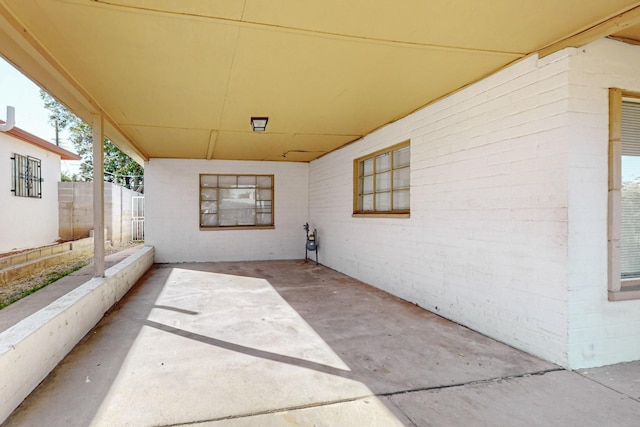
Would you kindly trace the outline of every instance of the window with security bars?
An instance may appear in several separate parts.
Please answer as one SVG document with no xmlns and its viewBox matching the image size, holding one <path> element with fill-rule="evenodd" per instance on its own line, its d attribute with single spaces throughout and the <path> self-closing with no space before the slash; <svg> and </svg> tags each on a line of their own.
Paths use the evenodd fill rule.
<svg viewBox="0 0 640 427">
<path fill-rule="evenodd" d="M 361 214 L 369 215 L 402 214 L 409 214 L 410 210 L 410 142 L 405 142 L 358 159 L 354 160 L 354 215 Z"/>
<path fill-rule="evenodd" d="M 274 192 L 274 175 L 232 175 L 200 174 L 200 225 L 202 229 L 237 228 L 252 227 L 259 228 L 272 228 L 274 224 L 274 212 L 273 208 Z"/>
<path fill-rule="evenodd" d="M 12 163 L 12 187 L 11 191 L 17 196 L 21 197 L 42 198 L 42 192 L 41 161 L 33 157 L 15 154 L 11 157 Z"/>
<path fill-rule="evenodd" d="M 632 99 L 622 101 L 621 153 L 621 189 L 620 212 L 621 216 L 620 227 L 620 267 L 622 279 L 640 279 L 640 105 L 639 100 Z"/>
</svg>

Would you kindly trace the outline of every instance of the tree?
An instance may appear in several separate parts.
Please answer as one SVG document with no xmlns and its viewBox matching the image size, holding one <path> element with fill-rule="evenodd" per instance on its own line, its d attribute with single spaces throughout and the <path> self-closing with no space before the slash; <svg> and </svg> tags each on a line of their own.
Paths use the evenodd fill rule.
<svg viewBox="0 0 640 427">
<path fill-rule="evenodd" d="M 62 104 L 45 92 L 40 90 L 41 99 L 43 99 L 45 108 L 49 111 L 49 123 L 61 130 L 67 130 L 71 141 L 78 154 L 82 157 L 79 174 L 64 178 L 82 181 L 93 181 L 93 136 L 91 127 L 65 108 Z M 104 181 L 115 183 L 134 190 L 143 183 L 144 169 L 124 153 L 107 138 L 103 140 L 104 148 Z"/>
<path fill-rule="evenodd" d="M 61 181 L 64 182 L 77 182 L 81 181 L 77 174 L 75 174 L 69 175 L 67 172 L 63 171 L 61 173 Z"/>
</svg>

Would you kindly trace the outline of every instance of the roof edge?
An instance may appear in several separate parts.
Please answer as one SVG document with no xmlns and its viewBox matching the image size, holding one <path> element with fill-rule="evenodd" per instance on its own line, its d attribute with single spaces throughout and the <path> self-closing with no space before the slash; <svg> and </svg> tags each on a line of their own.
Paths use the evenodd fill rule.
<svg viewBox="0 0 640 427">
<path fill-rule="evenodd" d="M 18 127 L 14 126 L 11 130 L 4 132 L 16 138 L 39 147 L 47 151 L 51 152 L 60 156 L 62 160 L 82 160 L 81 156 L 78 155 L 53 144 L 26 131 Z M 0 124 L 4 124 L 4 120 L 0 120 Z"/>
</svg>

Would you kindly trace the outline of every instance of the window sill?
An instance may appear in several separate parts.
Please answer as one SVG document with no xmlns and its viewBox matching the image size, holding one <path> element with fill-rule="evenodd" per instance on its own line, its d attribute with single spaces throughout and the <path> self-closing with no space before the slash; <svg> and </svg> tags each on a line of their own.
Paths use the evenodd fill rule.
<svg viewBox="0 0 640 427">
<path fill-rule="evenodd" d="M 410 213 L 391 213 L 387 212 L 385 213 L 353 213 L 351 217 L 358 218 L 410 218 Z"/>
<path fill-rule="evenodd" d="M 237 226 L 215 227 L 200 227 L 200 231 L 216 231 L 239 230 L 256 230 L 275 229 L 275 225 L 271 225 L 267 226 Z"/>
<path fill-rule="evenodd" d="M 608 297 L 609 301 L 620 301 L 633 300 L 640 299 L 640 285 L 636 285 L 632 286 L 627 286 L 618 291 L 608 291 Z"/>
</svg>

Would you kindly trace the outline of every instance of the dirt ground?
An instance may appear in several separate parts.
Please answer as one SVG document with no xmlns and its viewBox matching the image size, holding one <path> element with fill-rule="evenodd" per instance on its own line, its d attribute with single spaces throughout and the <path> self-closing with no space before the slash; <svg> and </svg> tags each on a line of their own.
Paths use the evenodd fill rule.
<svg viewBox="0 0 640 427">
<path fill-rule="evenodd" d="M 23 278 L 0 286 L 0 305 L 4 302 L 19 296 L 25 291 L 41 285 L 53 276 L 59 275 L 62 272 L 74 269 L 78 269 L 90 264 L 93 260 L 93 255 L 88 255 L 45 269 L 35 275 Z M 109 255 L 142 244 L 139 242 L 125 242 L 116 244 L 105 246 L 105 255 Z"/>
</svg>

